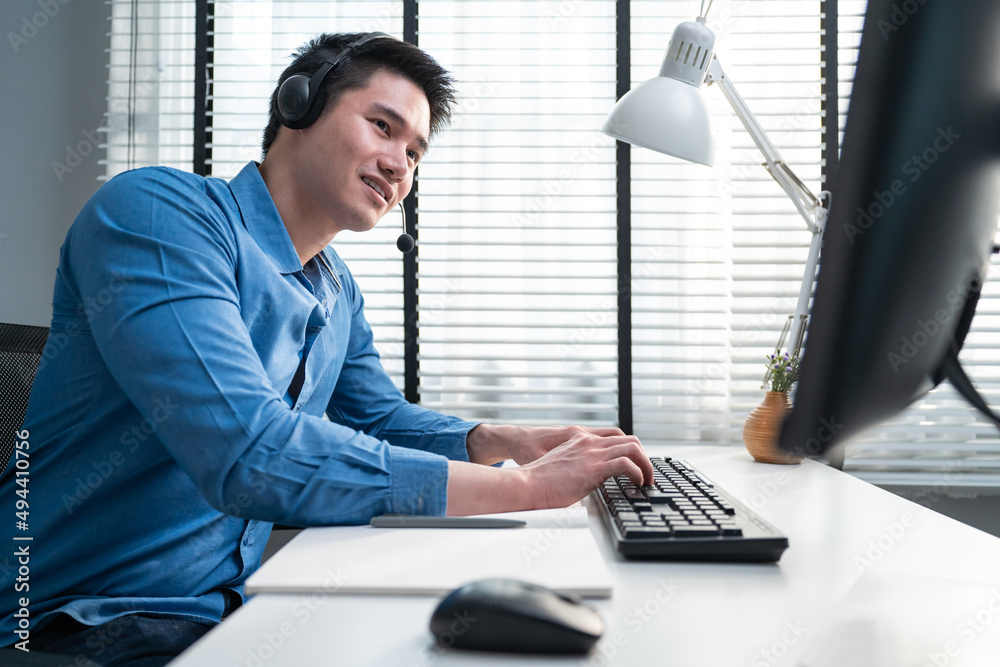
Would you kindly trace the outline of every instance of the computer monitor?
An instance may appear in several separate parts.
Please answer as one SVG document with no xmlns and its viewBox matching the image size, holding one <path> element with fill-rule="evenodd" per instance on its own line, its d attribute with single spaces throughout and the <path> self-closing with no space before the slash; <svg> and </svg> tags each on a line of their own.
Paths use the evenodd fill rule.
<svg viewBox="0 0 1000 667">
<path fill-rule="evenodd" d="M 900 411 L 948 377 L 971 402 L 977 399 L 956 361 L 968 330 L 993 248 L 1000 207 L 1000 3 L 995 0 L 869 0 L 833 196 L 793 410 L 785 420 L 778 444 L 783 450 L 814 457 Z"/>
</svg>

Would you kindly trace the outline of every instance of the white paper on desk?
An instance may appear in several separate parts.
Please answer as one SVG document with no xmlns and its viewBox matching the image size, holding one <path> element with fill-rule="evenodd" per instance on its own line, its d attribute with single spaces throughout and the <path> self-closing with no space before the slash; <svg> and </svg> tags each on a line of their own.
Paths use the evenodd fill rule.
<svg viewBox="0 0 1000 667">
<path fill-rule="evenodd" d="M 302 593 L 321 592 L 329 594 L 443 595 L 470 581 L 494 577 L 507 577 L 529 581 L 561 592 L 590 597 L 610 597 L 612 578 L 588 524 L 585 507 L 490 515 L 528 520 L 527 527 L 494 529 L 424 528 L 383 529 L 368 526 L 320 527 L 303 531 L 261 566 L 247 581 L 246 593 Z"/>
<path fill-rule="evenodd" d="M 899 667 L 994 667 L 1000 663 L 1000 584 L 973 583 L 939 578 L 885 574 L 867 574 L 858 581 L 830 620 L 810 643 L 800 662 L 801 667 Z"/>
</svg>

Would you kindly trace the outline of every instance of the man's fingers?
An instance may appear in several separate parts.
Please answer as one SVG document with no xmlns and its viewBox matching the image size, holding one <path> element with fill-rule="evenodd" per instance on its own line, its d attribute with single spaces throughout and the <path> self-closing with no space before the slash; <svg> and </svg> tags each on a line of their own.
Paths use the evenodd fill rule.
<svg viewBox="0 0 1000 667">
<path fill-rule="evenodd" d="M 598 428 L 592 427 L 581 427 L 587 432 L 601 437 L 624 436 L 625 434 L 621 429 L 613 427 L 602 427 Z"/>
<path fill-rule="evenodd" d="M 627 462 L 631 465 L 630 472 L 618 472 L 613 474 L 628 474 L 631 480 L 638 486 L 651 485 L 653 481 L 653 466 L 641 445 L 636 441 L 629 441 L 606 448 L 605 452 L 611 462 Z"/>
<path fill-rule="evenodd" d="M 637 486 L 642 486 L 646 485 L 641 468 L 632 459 L 625 457 L 619 457 L 611 461 L 611 473 L 608 477 L 615 477 L 624 474 Z"/>
</svg>

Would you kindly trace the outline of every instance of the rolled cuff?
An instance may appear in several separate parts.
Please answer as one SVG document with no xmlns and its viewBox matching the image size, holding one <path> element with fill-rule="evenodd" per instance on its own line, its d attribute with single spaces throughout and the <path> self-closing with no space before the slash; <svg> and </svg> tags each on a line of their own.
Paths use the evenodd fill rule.
<svg viewBox="0 0 1000 667">
<path fill-rule="evenodd" d="M 444 516 L 447 508 L 448 461 L 444 456 L 419 450 L 402 447 L 390 446 L 388 452 L 388 469 L 390 473 L 390 512 L 395 513 Z"/>
</svg>

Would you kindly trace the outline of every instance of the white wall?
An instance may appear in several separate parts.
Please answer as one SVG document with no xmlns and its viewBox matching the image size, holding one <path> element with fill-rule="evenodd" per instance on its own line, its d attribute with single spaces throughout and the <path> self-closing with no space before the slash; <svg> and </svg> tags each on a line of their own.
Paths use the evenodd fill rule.
<svg viewBox="0 0 1000 667">
<path fill-rule="evenodd" d="M 48 326 L 51 318 L 51 298 L 59 247 L 77 212 L 99 185 L 97 179 L 104 169 L 97 163 L 104 153 L 95 146 L 104 136 L 94 132 L 101 126 L 106 104 L 107 55 L 110 7 L 101 0 L 4 0 L 0 5 L 0 115 L 0 249 L 0 321 Z"/>
</svg>

